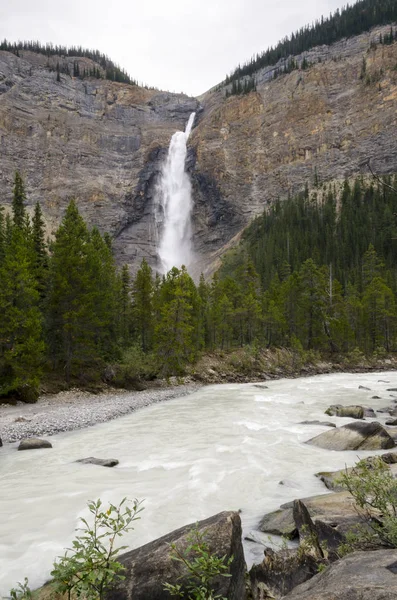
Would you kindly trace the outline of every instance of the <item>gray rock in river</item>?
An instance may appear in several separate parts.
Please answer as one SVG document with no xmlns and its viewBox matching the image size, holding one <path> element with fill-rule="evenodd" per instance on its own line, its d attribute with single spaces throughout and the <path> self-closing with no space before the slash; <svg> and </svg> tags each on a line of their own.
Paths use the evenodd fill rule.
<svg viewBox="0 0 397 600">
<path fill-rule="evenodd" d="M 3 445 L 1 437 L 0 440 L 0 447 L 4 446 Z"/>
<path fill-rule="evenodd" d="M 163 537 L 118 557 L 119 562 L 125 567 L 124 579 L 105 595 L 105 600 L 166 600 L 170 598 L 169 592 L 164 590 L 164 583 L 178 583 L 185 589 L 186 584 L 191 576 L 184 564 L 171 558 L 171 544 L 175 544 L 179 550 L 184 551 L 189 544 L 189 535 L 196 526 L 207 542 L 209 546 L 210 553 L 220 557 L 224 556 L 233 558 L 230 568 L 231 577 L 217 577 L 214 582 L 214 592 L 231 600 L 240 600 L 245 598 L 245 562 L 241 537 L 242 533 L 240 517 L 237 512 L 222 512 L 210 518 L 181 528 Z"/>
<path fill-rule="evenodd" d="M 301 422 L 298 424 L 317 425 L 331 427 L 336 427 L 336 424 L 331 422 L 314 420 L 310 421 L 311 420 L 306 420 Z"/>
<path fill-rule="evenodd" d="M 374 410 L 371 408 L 364 408 L 364 417 L 371 418 L 376 418 L 376 414 Z"/>
<path fill-rule="evenodd" d="M 352 526 L 361 522 L 354 505 L 353 497 L 346 491 L 336 493 L 319 495 L 301 499 L 307 508 L 311 517 L 315 522 L 320 521 L 335 528 L 339 532 L 343 534 Z M 283 535 L 291 539 L 297 537 L 298 533 L 298 528 L 293 516 L 293 501 L 282 505 L 278 510 L 264 516 L 259 526 L 260 531 L 276 535 Z"/>
<path fill-rule="evenodd" d="M 93 457 L 89 457 L 84 459 L 80 459 L 74 462 L 77 462 L 85 464 L 92 464 L 100 466 L 109 467 L 113 467 L 119 464 L 119 460 L 111 458 L 109 459 L 101 459 Z"/>
<path fill-rule="evenodd" d="M 28 438 L 21 440 L 21 441 L 18 447 L 18 451 L 35 449 L 52 448 L 52 444 L 49 441 L 37 438 Z"/>
<path fill-rule="evenodd" d="M 375 422 L 368 423 L 362 422 L 355 422 L 323 433 L 307 441 L 306 443 L 321 448 L 340 451 L 347 450 L 370 450 L 387 449 L 395 447 L 395 443 L 393 439 L 385 429 L 379 423 Z"/>
<path fill-rule="evenodd" d="M 346 417 L 358 419 L 364 419 L 364 408 L 361 406 L 353 405 L 349 406 L 335 405 L 331 405 L 324 413 L 330 416 Z"/>
<path fill-rule="evenodd" d="M 285 596 L 285 600 L 395 600 L 397 596 L 397 550 L 384 550 L 361 552 L 356 552 L 345 557 L 338 561 L 321 573 L 317 574 L 311 579 L 296 587 L 292 592 Z"/>
<path fill-rule="evenodd" d="M 358 389 L 367 391 L 371 391 L 371 389 L 367 387 L 360 385 Z"/>
</svg>

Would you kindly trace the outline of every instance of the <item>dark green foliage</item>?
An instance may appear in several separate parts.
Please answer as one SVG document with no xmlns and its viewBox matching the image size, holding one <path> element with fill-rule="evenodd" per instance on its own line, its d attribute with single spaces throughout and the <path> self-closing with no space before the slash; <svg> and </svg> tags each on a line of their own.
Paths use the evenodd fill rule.
<svg viewBox="0 0 397 600">
<path fill-rule="evenodd" d="M 393 0 L 360 0 L 352 5 L 348 5 L 341 10 L 337 9 L 335 13 L 327 18 L 322 17 L 313 24 L 302 28 L 261 54 L 255 56 L 249 61 L 243 65 L 238 67 L 226 78 L 224 83 L 228 84 L 237 81 L 246 76 L 250 76 L 263 67 L 276 65 L 279 60 L 300 54 L 317 46 L 325 44 L 329 45 L 344 38 L 360 34 L 369 30 L 376 25 L 384 25 L 397 21 L 397 3 Z M 390 33 L 379 42 L 390 44 L 397 38 L 392 27 Z M 291 64 L 288 68 L 292 68 Z"/>
<path fill-rule="evenodd" d="M 133 316 L 134 328 L 139 339 L 142 350 L 145 352 L 152 348 L 153 338 L 153 328 L 154 324 L 153 317 L 153 285 L 152 270 L 144 258 L 134 280 L 133 287 Z"/>
<path fill-rule="evenodd" d="M 49 277 L 48 308 L 48 341 L 54 366 L 63 370 L 67 382 L 73 376 L 81 377 L 87 369 L 115 356 L 114 342 L 116 327 L 115 313 L 117 304 L 117 279 L 111 251 L 96 228 L 90 233 L 78 211 L 76 204 L 72 201 L 56 234 L 52 249 Z"/>
<path fill-rule="evenodd" d="M 25 207 L 26 195 L 24 186 L 22 178 L 18 170 L 15 174 L 14 182 L 13 195 L 12 209 L 13 213 L 13 221 L 14 225 L 20 229 L 24 228 L 25 218 Z"/>
<path fill-rule="evenodd" d="M 42 318 L 38 306 L 39 296 L 36 286 L 36 282 L 31 267 L 31 255 L 30 246 L 20 228 L 14 225 L 11 234 L 11 238 L 5 250 L 3 261 L 0 268 L 0 306 L 2 317 L 0 321 L 0 396 L 16 395 L 24 401 L 33 401 L 37 399 L 44 349 L 44 344 L 42 336 Z"/>
<path fill-rule="evenodd" d="M 228 292 L 224 298 L 218 296 L 214 309 L 224 306 L 218 321 L 225 332 L 225 320 L 229 319 L 225 301 L 234 298 L 232 323 L 228 324 L 229 338 L 250 344 L 253 335 L 268 345 L 299 345 L 306 350 L 350 351 L 357 347 L 369 353 L 382 349 L 388 352 L 397 347 L 397 317 L 395 296 L 397 289 L 396 255 L 397 227 L 395 215 L 397 211 L 397 192 L 379 183 L 374 184 L 358 179 L 352 185 L 346 182 L 338 195 L 333 185 L 323 189 L 320 201 L 317 191 L 304 193 L 295 198 L 277 202 L 248 228 L 239 247 L 225 257 L 216 288 L 216 295 L 227 284 Z M 246 260 L 252 260 L 261 282 L 262 293 L 243 294 L 247 284 L 231 293 L 241 280 L 241 268 Z M 246 314 L 256 315 L 254 300 L 261 302 L 261 309 L 251 328 L 254 334 L 239 336 L 235 330 L 237 316 L 244 314 L 244 306 L 250 306 Z"/>
<path fill-rule="evenodd" d="M 244 95 L 249 93 L 252 91 L 256 91 L 256 83 L 254 77 L 250 76 L 242 79 L 243 80 L 237 79 L 232 81 L 232 84 L 230 90 L 226 90 L 226 98 L 233 95 Z"/>
<path fill-rule="evenodd" d="M 46 289 L 48 274 L 48 260 L 49 260 L 45 238 L 45 226 L 41 209 L 40 204 L 37 202 L 32 220 L 32 238 L 33 254 L 32 263 L 33 273 L 35 277 L 38 291 L 42 300 L 44 299 L 46 293 Z"/>
<path fill-rule="evenodd" d="M 75 60 L 73 64 L 73 76 L 78 77 L 83 77 L 88 76 L 96 78 L 103 78 L 132 85 L 137 85 L 137 82 L 131 78 L 125 70 L 121 68 L 112 61 L 104 54 L 96 50 L 85 49 L 80 46 L 77 47 L 73 46 L 67 47 L 58 45 L 48 44 L 44 45 L 37 41 L 20 42 L 14 43 L 4 39 L 0 44 L 0 50 L 11 52 L 19 56 L 21 51 L 29 51 L 42 54 L 48 57 L 53 56 L 58 56 L 64 59 L 77 57 L 82 58 L 88 58 L 99 66 L 95 66 L 85 73 L 80 73 L 79 60 Z M 68 65 L 62 65 L 58 62 L 56 67 L 57 81 L 60 81 L 60 71 L 69 74 Z"/>
<path fill-rule="evenodd" d="M 259 349 L 266 347 L 289 347 L 302 356 L 315 352 L 384 354 L 397 349 L 397 272 L 396 268 L 397 206 L 396 178 L 387 177 L 385 182 L 347 181 L 336 190 L 335 185 L 321 186 L 319 175 L 315 171 L 313 192 L 307 187 L 299 197 L 276 202 L 248 227 L 239 246 L 225 255 L 221 269 L 208 284 L 202 275 L 197 287 L 184 267 L 174 268 L 165 276 L 154 275 L 145 259 L 133 279 L 126 265 L 118 273 L 114 261 L 110 236 L 88 229 L 73 200 L 69 206 L 49 248 L 45 241 L 44 220 L 38 203 L 31 222 L 25 209 L 25 193 L 22 179 L 17 172 L 15 179 L 12 218 L 0 211 L 0 308 L 3 318 L 0 322 L 0 397 L 15 396 L 31 401 L 37 397 L 42 372 L 51 373 L 71 384 L 88 385 L 103 377 L 108 382 L 136 389 L 141 387 L 143 379 L 184 374 L 204 351 L 249 347 L 254 363 Z"/>
<path fill-rule="evenodd" d="M 157 300 L 159 312 L 155 328 L 155 347 L 160 361 L 164 375 L 183 374 L 188 363 L 193 363 L 197 357 L 197 350 L 200 343 L 200 330 L 198 326 L 200 298 L 197 292 L 196 286 L 184 267 L 179 270 L 174 267 L 167 275 L 162 282 Z"/>
</svg>

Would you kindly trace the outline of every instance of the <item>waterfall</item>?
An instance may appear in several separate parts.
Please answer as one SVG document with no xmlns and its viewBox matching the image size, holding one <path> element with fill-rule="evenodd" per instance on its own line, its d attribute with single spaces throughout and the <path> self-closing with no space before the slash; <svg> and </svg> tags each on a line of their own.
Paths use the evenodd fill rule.
<svg viewBox="0 0 397 600">
<path fill-rule="evenodd" d="M 191 216 L 192 206 L 191 185 L 189 177 L 185 170 L 185 163 L 187 152 L 187 143 L 194 121 L 195 113 L 191 113 L 184 132 L 178 131 L 172 136 L 167 157 L 162 169 L 160 181 L 157 192 L 157 221 L 161 228 L 158 252 L 161 263 L 161 270 L 165 273 L 175 266 L 180 268 L 183 264 L 187 266 L 192 262 L 191 229 Z"/>
</svg>

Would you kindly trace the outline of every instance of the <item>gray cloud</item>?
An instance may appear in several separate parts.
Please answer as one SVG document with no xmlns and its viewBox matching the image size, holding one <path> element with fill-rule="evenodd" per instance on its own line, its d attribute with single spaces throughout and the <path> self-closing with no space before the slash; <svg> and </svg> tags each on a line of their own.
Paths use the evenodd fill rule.
<svg viewBox="0 0 397 600">
<path fill-rule="evenodd" d="M 139 81 L 164 89 L 198 95 L 216 84 L 239 63 L 277 43 L 281 38 L 304 25 L 342 6 L 341 0 L 309 0 L 299 3 L 293 0 L 201 0 L 149 0 L 145 2 L 134 0 L 61 0 L 55 4 L 52 0 L 15 0 L 6 7 L 4 0 L 0 11 L 0 38 L 6 38 L 13 41 L 31 39 L 67 45 L 80 45 L 105 52 Z"/>
</svg>

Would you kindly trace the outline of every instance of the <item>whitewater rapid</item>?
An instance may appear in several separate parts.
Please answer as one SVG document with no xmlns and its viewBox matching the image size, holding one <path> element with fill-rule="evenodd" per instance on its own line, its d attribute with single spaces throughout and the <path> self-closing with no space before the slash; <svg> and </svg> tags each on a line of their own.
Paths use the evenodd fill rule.
<svg viewBox="0 0 397 600">
<path fill-rule="evenodd" d="M 328 492 L 314 475 L 317 471 L 338 469 L 355 463 L 358 458 L 375 452 L 333 452 L 307 445 L 302 442 L 328 429 L 321 426 L 299 424 L 304 420 L 331 420 L 340 425 L 351 420 L 326 416 L 323 411 L 331 404 L 360 404 L 377 409 L 392 403 L 390 388 L 397 388 L 397 372 L 370 374 L 342 374 L 266 382 L 267 389 L 254 384 L 208 386 L 190 395 L 147 407 L 127 416 L 89 428 L 51 436 L 52 449 L 16 452 L 17 444 L 6 444 L 0 451 L 0 595 L 8 595 L 11 586 L 28 575 L 32 587 L 42 584 L 48 577 L 53 561 L 71 541 L 80 516 L 88 516 L 86 500 L 99 498 L 116 503 L 125 496 L 144 500 L 144 510 L 133 532 L 122 539 L 131 547 L 137 547 L 187 523 L 203 519 L 220 511 L 240 509 L 245 534 L 255 529 L 264 514 L 293 499 Z M 112 469 L 77 463 L 73 461 L 89 456 L 118 458 L 120 465 Z M 260 545 L 246 544 L 248 562 L 261 560 L 263 549 Z M 383 424 L 388 415 L 379 413 L 377 420 Z M 371 390 L 359 389 L 360 384 Z"/>
<path fill-rule="evenodd" d="M 160 233 L 160 239 L 158 250 L 162 270 L 165 274 L 174 266 L 179 268 L 183 265 L 187 266 L 191 264 L 193 259 L 191 233 L 191 215 L 193 206 L 191 185 L 189 176 L 185 169 L 185 165 L 187 153 L 187 142 L 194 123 L 195 113 L 191 113 L 184 132 L 178 131 L 172 136 L 166 160 L 163 166 L 160 181 L 158 186 L 156 202 L 157 206 L 156 211 Z"/>
</svg>

